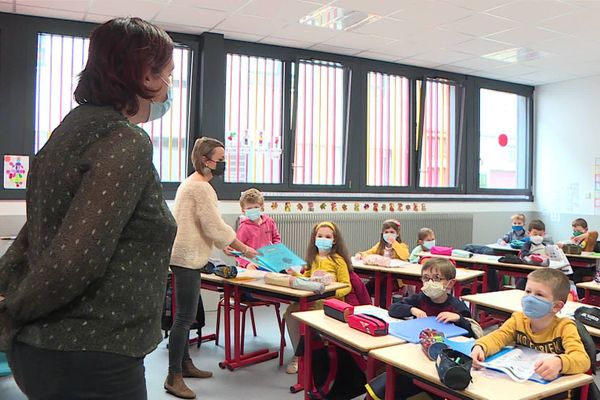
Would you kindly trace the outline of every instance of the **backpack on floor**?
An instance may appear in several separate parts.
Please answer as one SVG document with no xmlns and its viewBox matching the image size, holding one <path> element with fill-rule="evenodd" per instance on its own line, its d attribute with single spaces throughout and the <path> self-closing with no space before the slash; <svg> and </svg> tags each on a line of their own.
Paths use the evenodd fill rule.
<svg viewBox="0 0 600 400">
<path fill-rule="evenodd" d="M 312 358 L 312 368 L 315 391 L 310 397 L 313 399 L 332 400 L 349 400 L 366 393 L 365 385 L 366 381 L 365 371 L 366 365 L 359 365 L 364 363 L 359 357 L 354 355 L 346 350 L 334 345 L 326 345 L 313 351 Z"/>
</svg>

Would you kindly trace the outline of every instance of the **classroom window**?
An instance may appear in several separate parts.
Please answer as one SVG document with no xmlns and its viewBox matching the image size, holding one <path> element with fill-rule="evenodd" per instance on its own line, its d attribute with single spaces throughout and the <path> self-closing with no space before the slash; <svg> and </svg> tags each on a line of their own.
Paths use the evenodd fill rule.
<svg viewBox="0 0 600 400">
<path fill-rule="evenodd" d="M 294 143 L 292 170 L 292 183 L 306 185 L 341 185 L 345 184 L 346 148 L 346 129 L 345 112 L 347 105 L 344 86 L 345 76 L 343 66 L 338 63 L 310 60 L 302 60 L 294 64 L 293 77 L 295 92 L 293 98 L 293 115 Z"/>
<path fill-rule="evenodd" d="M 424 86 L 422 81 L 417 81 L 417 119 L 418 123 L 417 130 L 417 144 L 420 156 L 419 166 L 419 187 L 448 188 L 456 187 L 458 183 L 458 167 L 460 134 L 462 130 L 463 95 L 463 88 L 452 82 L 426 79 Z"/>
<path fill-rule="evenodd" d="M 232 183 L 282 183 L 282 160 L 283 138 L 282 126 L 283 104 L 283 62 L 272 58 L 256 57 L 233 54 L 227 54 L 226 87 L 225 144 L 227 168 L 224 181 Z"/>
<path fill-rule="evenodd" d="M 479 187 L 486 189 L 522 189 L 527 187 L 527 173 L 529 148 L 528 143 L 528 98 L 514 93 L 481 88 L 480 94 L 479 110 L 480 114 L 479 133 Z"/>
<path fill-rule="evenodd" d="M 367 137 L 366 160 L 367 186 L 409 186 L 410 146 L 409 138 L 410 126 L 410 102 L 409 89 L 410 81 L 405 77 L 374 72 L 369 72 L 367 76 Z"/>
<path fill-rule="evenodd" d="M 89 40 L 81 37 L 41 33 L 38 36 L 35 106 L 35 134 L 34 149 L 36 153 L 44 146 L 53 131 L 76 104 L 72 95 L 78 83 L 78 75 L 83 69 L 87 61 Z M 178 44 L 173 53 L 175 68 L 173 75 L 173 101 L 171 109 L 162 119 L 140 125 L 151 137 L 154 148 L 154 164 L 163 182 L 179 182 L 187 176 L 188 133 L 191 77 L 191 50 Z"/>
</svg>

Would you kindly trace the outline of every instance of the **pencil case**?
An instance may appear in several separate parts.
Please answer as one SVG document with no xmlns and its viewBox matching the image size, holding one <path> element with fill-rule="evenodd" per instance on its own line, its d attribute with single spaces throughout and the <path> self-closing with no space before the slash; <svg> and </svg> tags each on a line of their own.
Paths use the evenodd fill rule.
<svg viewBox="0 0 600 400">
<path fill-rule="evenodd" d="M 337 299 L 328 299 L 324 301 L 323 307 L 325 315 L 340 321 L 342 322 L 346 322 L 348 317 L 354 313 L 354 307 L 349 304 Z"/>
<path fill-rule="evenodd" d="M 580 255 L 582 251 L 582 249 L 579 245 L 575 244 L 564 244 L 562 248 L 562 249 L 565 254 L 576 255 Z"/>
<path fill-rule="evenodd" d="M 452 256 L 453 247 L 438 246 L 434 246 L 430 249 L 430 253 L 433 255 Z"/>
<path fill-rule="evenodd" d="M 388 334 L 388 323 L 382 319 L 368 314 L 353 314 L 348 316 L 347 321 L 350 327 L 357 330 L 368 334 L 372 336 L 384 336 Z"/>
</svg>

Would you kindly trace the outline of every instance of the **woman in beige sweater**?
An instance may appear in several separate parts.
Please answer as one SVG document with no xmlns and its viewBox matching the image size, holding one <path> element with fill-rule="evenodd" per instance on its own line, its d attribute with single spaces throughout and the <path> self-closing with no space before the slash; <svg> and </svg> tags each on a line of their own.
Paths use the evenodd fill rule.
<svg viewBox="0 0 600 400">
<path fill-rule="evenodd" d="M 195 393 L 184 384 L 183 377 L 207 378 L 212 376 L 211 372 L 199 370 L 193 364 L 188 352 L 187 342 L 190 328 L 196 317 L 200 287 L 200 269 L 206 264 L 213 246 L 222 249 L 229 246 L 243 253 L 245 257 L 252 258 L 258 255 L 256 251 L 237 240 L 235 231 L 223 221 L 218 209 L 218 199 L 215 191 L 209 182 L 214 176 L 220 176 L 225 172 L 224 147 L 220 141 L 210 138 L 196 139 L 192 152 L 192 161 L 195 171 L 179 187 L 176 194 L 173 212 L 178 227 L 171 257 L 171 269 L 175 278 L 176 313 L 169 341 L 169 371 L 164 387 L 170 393 L 181 398 L 195 399 Z"/>
</svg>

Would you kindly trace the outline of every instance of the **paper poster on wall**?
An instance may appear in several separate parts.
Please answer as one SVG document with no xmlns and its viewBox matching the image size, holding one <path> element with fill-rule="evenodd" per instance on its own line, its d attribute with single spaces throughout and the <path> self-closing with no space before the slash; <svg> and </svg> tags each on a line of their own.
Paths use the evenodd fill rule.
<svg viewBox="0 0 600 400">
<path fill-rule="evenodd" d="M 19 155 L 4 155 L 4 189 L 26 189 L 26 180 L 29 169 L 29 156 Z"/>
</svg>

